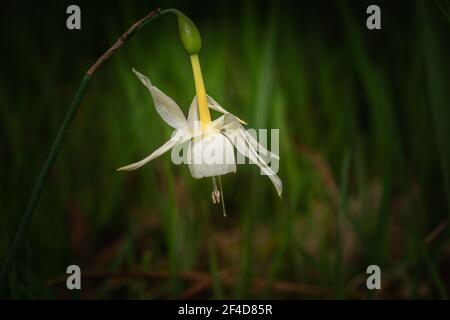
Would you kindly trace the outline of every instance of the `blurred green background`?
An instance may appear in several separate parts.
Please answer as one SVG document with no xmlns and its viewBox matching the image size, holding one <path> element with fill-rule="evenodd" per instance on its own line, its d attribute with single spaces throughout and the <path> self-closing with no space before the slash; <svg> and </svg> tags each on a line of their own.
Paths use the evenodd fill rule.
<svg viewBox="0 0 450 320">
<path fill-rule="evenodd" d="M 4 298 L 118 298 L 137 299 L 160 298 L 447 298 L 450 287 L 450 145 L 449 108 L 450 4 L 446 1 L 302 1 L 285 2 L 175 1 L 76 1 L 82 11 L 82 30 L 70 31 L 65 28 L 67 1 L 49 4 L 6 1 L 1 4 L 0 142 L 2 167 L 0 174 L 0 263 L 3 263 L 33 187 L 54 138 L 85 71 L 135 21 L 157 7 L 182 9 L 198 26 L 203 38 L 203 50 L 200 56 L 207 92 L 231 112 L 246 120 L 252 128 L 280 128 L 280 176 L 284 183 L 283 199 L 279 199 L 269 180 L 253 165 L 239 166 L 237 174 L 222 177 L 228 216 L 222 218 L 221 209 L 210 202 L 211 180 L 192 180 L 187 166 L 173 166 L 169 153 L 132 173 L 116 173 L 116 168 L 143 158 L 169 138 L 171 131 L 155 111 L 151 97 L 131 71 L 133 67 L 150 77 L 155 85 L 176 100 L 186 114 L 195 91 L 189 61 L 179 42 L 175 18 L 168 16 L 150 23 L 117 52 L 95 75 L 55 165 L 4 292 Z M 70 264 L 80 265 L 84 277 L 81 291 L 67 291 L 63 277 Z M 376 3 L 382 8 L 382 30 L 371 31 L 366 28 L 366 6 Z M 366 289 L 367 265 L 380 265 L 382 273 L 382 290 L 370 291 Z"/>
</svg>

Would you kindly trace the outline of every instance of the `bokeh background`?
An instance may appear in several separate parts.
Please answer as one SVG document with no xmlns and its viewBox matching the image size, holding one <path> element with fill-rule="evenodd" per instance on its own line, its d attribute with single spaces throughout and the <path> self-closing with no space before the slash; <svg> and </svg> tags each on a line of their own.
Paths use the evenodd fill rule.
<svg viewBox="0 0 450 320">
<path fill-rule="evenodd" d="M 450 1 L 304 1 L 281 2 L 179 1 L 71 1 L 26 3 L 22 1 L 1 2 L 0 146 L 2 169 L 0 173 L 0 262 L 3 263 L 33 187 L 65 113 L 86 70 L 133 23 L 153 9 L 175 7 L 186 13 L 199 26 L 203 39 L 201 58 L 207 92 L 234 114 L 248 121 L 252 128 L 280 128 L 280 176 L 284 183 L 283 199 L 279 199 L 269 180 L 253 165 L 240 166 L 237 173 L 222 178 L 228 215 L 222 218 L 221 209 L 210 202 L 211 180 L 193 180 L 187 167 L 172 165 L 169 153 L 132 173 L 116 173 L 116 168 L 143 158 L 169 138 L 172 130 L 156 114 L 150 95 L 131 72 L 132 66 L 150 77 L 157 86 L 177 101 L 186 113 L 195 92 L 189 61 L 178 40 L 176 20 L 169 16 L 156 20 L 138 33 L 97 72 L 55 165 L 4 292 L 4 298 L 148 299 L 153 298 L 342 298 L 382 299 L 401 298 L 447 298 L 450 287 L 450 179 L 449 109 Z M 68 265 L 79 264 L 84 275 L 81 292 L 66 290 L 64 277 Z M 82 31 L 66 30 L 66 7 L 78 3 L 82 12 Z M 382 290 L 370 291 L 365 287 L 367 265 L 380 265 L 382 273 Z M 381 5 L 382 30 L 366 30 L 366 7 L 371 4 Z"/>
</svg>

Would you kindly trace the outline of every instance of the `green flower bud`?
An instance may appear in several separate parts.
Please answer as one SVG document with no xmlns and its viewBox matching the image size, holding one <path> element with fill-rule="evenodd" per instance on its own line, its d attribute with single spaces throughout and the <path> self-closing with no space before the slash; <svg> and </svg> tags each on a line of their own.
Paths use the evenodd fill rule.
<svg viewBox="0 0 450 320">
<path fill-rule="evenodd" d="M 197 28 L 193 22 L 186 16 L 178 10 L 173 10 L 177 17 L 179 31 L 180 39 L 186 52 L 190 55 L 198 54 L 201 49 L 201 37 L 199 32 Z"/>
</svg>

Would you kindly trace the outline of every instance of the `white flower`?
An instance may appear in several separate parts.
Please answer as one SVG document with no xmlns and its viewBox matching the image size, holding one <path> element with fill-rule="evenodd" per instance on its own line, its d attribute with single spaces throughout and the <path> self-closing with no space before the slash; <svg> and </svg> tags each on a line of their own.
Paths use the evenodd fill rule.
<svg viewBox="0 0 450 320">
<path fill-rule="evenodd" d="M 212 97 L 206 95 L 208 107 L 223 114 L 218 118 L 204 125 L 199 119 L 199 108 L 196 95 L 192 101 L 187 120 L 177 104 L 168 96 L 152 84 L 148 78 L 133 69 L 133 71 L 144 85 L 148 88 L 152 96 L 156 110 L 165 122 L 175 129 L 171 139 L 143 160 L 117 169 L 126 171 L 135 170 L 180 144 L 188 143 L 187 155 L 190 172 L 194 178 L 214 177 L 236 172 L 236 161 L 234 151 L 234 146 L 243 155 L 259 166 L 264 174 L 268 176 L 280 197 L 282 192 L 282 184 L 281 180 L 257 152 L 272 158 L 279 159 L 279 157 L 266 149 L 255 140 L 242 126 L 244 122 L 221 107 Z M 220 197 L 214 180 L 215 189 L 212 196 L 214 202 L 220 202 Z"/>
</svg>

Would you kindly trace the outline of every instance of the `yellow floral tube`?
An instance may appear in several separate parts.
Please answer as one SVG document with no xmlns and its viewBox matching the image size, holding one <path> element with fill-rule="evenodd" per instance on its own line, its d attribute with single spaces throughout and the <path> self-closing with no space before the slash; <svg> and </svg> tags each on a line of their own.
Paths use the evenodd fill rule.
<svg viewBox="0 0 450 320">
<path fill-rule="evenodd" d="M 208 107 L 208 103 L 205 89 L 201 71 L 199 59 L 197 54 L 190 55 L 190 56 L 193 73 L 194 79 L 197 98 L 199 110 L 199 116 L 201 123 L 202 130 L 211 122 L 211 118 Z"/>
</svg>

